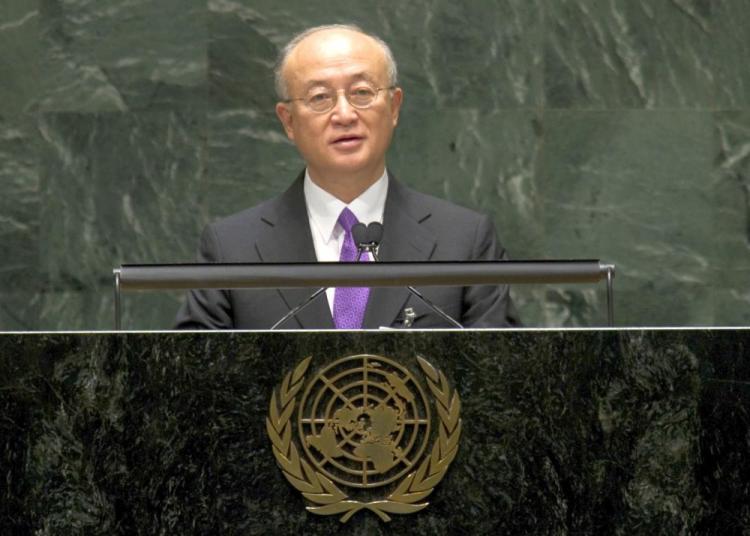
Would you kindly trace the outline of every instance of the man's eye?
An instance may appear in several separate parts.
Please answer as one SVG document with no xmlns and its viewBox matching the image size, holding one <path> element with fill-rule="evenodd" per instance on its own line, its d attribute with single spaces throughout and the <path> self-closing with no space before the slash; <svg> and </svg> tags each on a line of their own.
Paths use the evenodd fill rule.
<svg viewBox="0 0 750 536">
<path fill-rule="evenodd" d="M 356 97 L 366 97 L 371 96 L 374 92 L 374 90 L 368 87 L 362 87 L 360 88 L 355 88 L 351 91 L 351 95 L 352 95 Z"/>
<path fill-rule="evenodd" d="M 328 93 L 322 92 L 324 93 L 316 93 L 309 96 L 308 100 L 312 103 L 320 103 L 330 99 L 330 94 Z"/>
</svg>

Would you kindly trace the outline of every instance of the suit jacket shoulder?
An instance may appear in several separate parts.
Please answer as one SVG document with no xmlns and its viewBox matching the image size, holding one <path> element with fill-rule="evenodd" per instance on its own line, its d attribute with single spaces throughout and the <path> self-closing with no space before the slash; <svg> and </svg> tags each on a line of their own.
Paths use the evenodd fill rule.
<svg viewBox="0 0 750 536">
<path fill-rule="evenodd" d="M 419 242 L 424 244 L 427 234 L 436 246 L 429 258 L 431 260 L 497 260 L 506 258 L 505 250 L 497 239 L 492 219 L 485 215 L 443 199 L 419 192 L 395 180 L 392 186 L 393 191 L 389 191 L 385 221 L 390 227 L 402 225 L 412 232 L 420 234 Z"/>
<path fill-rule="evenodd" d="M 214 242 L 213 247 L 222 255 L 213 262 L 315 262 L 315 255 L 307 216 L 301 175 L 295 182 L 283 193 L 257 205 L 226 217 L 209 224 L 204 232 L 204 241 L 207 233 Z"/>
</svg>

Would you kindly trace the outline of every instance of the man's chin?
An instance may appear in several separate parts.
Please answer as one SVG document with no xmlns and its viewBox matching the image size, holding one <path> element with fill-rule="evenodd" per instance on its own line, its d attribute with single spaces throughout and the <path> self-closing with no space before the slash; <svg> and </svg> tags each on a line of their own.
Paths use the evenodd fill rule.
<svg viewBox="0 0 750 536">
<path fill-rule="evenodd" d="M 380 166 L 358 159 L 342 159 L 320 168 L 320 172 L 321 176 L 325 177 L 345 179 L 352 178 L 356 179 L 360 178 L 365 179 L 369 179 L 371 175 L 376 174 Z M 372 177 L 376 179 L 379 177 Z"/>
<path fill-rule="evenodd" d="M 369 162 L 361 155 L 354 154 L 350 155 L 342 156 L 333 160 L 328 167 L 333 172 L 340 174 L 351 173 L 355 174 L 360 173 L 368 169 L 373 167 L 371 162 Z"/>
</svg>

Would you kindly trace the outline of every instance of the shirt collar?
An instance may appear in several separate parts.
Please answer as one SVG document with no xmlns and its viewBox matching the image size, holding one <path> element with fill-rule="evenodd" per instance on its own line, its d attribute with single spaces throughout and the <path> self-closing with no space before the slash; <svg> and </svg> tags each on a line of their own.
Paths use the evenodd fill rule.
<svg viewBox="0 0 750 536">
<path fill-rule="evenodd" d="M 342 210 L 348 206 L 360 222 L 367 224 L 373 221 L 382 222 L 388 187 L 388 174 L 386 169 L 379 179 L 357 198 L 347 205 L 343 202 L 313 182 L 306 169 L 304 181 L 304 192 L 309 219 L 326 243 L 335 238 L 344 230 L 336 223 Z"/>
</svg>

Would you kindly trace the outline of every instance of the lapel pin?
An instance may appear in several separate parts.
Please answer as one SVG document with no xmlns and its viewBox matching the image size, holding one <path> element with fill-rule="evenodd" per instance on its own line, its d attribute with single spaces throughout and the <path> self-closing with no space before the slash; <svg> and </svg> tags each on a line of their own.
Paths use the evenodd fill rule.
<svg viewBox="0 0 750 536">
<path fill-rule="evenodd" d="M 416 313 L 412 307 L 406 307 L 403 312 L 404 316 L 403 327 L 406 328 L 410 328 L 413 324 L 416 317 Z"/>
</svg>

